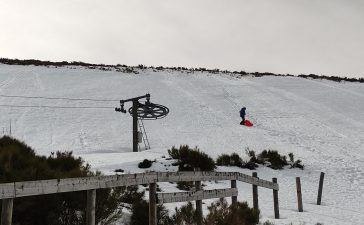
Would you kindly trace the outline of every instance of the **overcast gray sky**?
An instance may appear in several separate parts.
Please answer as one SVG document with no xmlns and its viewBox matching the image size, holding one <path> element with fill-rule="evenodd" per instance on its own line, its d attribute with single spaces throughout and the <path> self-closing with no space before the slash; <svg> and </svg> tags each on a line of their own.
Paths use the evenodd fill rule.
<svg viewBox="0 0 364 225">
<path fill-rule="evenodd" d="M 0 57 L 27 59 L 82 61 L 96 63 L 138 65 L 203 67 L 236 70 L 298 74 L 309 73 L 355 77 L 364 77 L 364 1 L 360 0 L 103 0 L 0 0 Z"/>
</svg>

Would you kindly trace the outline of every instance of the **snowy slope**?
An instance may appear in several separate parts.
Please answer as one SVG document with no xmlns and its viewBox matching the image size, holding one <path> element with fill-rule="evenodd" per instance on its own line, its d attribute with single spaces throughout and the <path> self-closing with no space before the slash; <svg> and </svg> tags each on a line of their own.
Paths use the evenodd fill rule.
<svg viewBox="0 0 364 225">
<path fill-rule="evenodd" d="M 271 220 L 276 224 L 301 223 L 314 224 L 318 222 L 326 224 L 363 224 L 364 216 L 364 85 L 359 83 L 337 83 L 329 81 L 312 80 L 290 77 L 251 77 L 235 78 L 229 75 L 214 74 L 143 70 L 138 74 L 124 74 L 119 72 L 91 70 L 83 68 L 52 68 L 28 66 L 9 66 L 0 64 L 0 95 L 15 95 L 107 99 L 116 101 L 95 102 L 0 97 L 0 105 L 108 107 L 103 109 L 19 108 L 0 107 L 0 127 L 4 134 L 9 131 L 9 120 L 12 124 L 12 135 L 24 141 L 36 149 L 38 153 L 47 155 L 56 150 L 70 150 L 86 159 L 93 167 L 111 175 L 115 169 L 122 168 L 132 172 L 139 171 L 136 166 L 138 162 L 145 158 L 164 160 L 160 158 L 167 155 L 167 149 L 174 145 L 187 144 L 198 147 L 215 158 L 222 153 L 239 152 L 243 157 L 246 146 L 259 152 L 264 149 L 275 149 L 284 154 L 291 152 L 305 164 L 305 170 L 290 170 L 276 171 L 265 168 L 258 168 L 258 175 L 266 180 L 276 176 L 280 185 L 281 220 L 274 220 L 271 191 L 260 190 L 260 205 L 262 212 L 262 221 Z M 130 116 L 116 112 L 112 109 L 119 106 L 118 100 L 146 94 L 151 92 L 151 102 L 168 106 L 171 114 L 161 120 L 144 121 L 152 149 L 138 153 L 132 153 L 132 121 Z M 297 213 L 295 182 L 295 176 L 301 177 L 305 213 Z M 315 205 L 320 171 L 326 173 L 322 206 Z M 247 107 L 248 117 L 254 124 L 253 128 L 239 126 L 239 110 L 242 105 Z M 239 200 L 247 200 L 251 205 L 251 186 L 239 184 Z M 242 171 L 250 175 L 250 170 L 241 170 L 234 168 L 218 168 L 222 170 Z M 157 169 L 164 170 L 162 163 Z M 216 186 L 211 184 L 208 188 Z"/>
</svg>

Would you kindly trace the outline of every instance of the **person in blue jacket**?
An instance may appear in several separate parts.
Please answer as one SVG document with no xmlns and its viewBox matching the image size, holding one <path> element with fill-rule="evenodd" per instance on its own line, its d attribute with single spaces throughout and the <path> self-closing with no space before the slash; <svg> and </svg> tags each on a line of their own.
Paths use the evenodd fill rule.
<svg viewBox="0 0 364 225">
<path fill-rule="evenodd" d="M 241 108 L 240 112 L 240 116 L 242 119 L 241 123 L 239 124 L 244 125 L 245 123 L 245 119 L 246 111 L 245 113 L 246 109 L 244 106 L 243 108 Z"/>
</svg>

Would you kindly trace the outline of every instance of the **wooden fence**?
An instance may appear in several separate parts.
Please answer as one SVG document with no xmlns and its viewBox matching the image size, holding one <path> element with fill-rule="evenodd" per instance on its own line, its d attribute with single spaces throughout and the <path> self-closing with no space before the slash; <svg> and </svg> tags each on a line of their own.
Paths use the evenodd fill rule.
<svg viewBox="0 0 364 225">
<path fill-rule="evenodd" d="M 149 184 L 149 225 L 157 225 L 157 213 L 156 204 L 196 200 L 196 210 L 199 215 L 199 220 L 198 224 L 202 224 L 202 200 L 204 199 L 228 197 L 232 197 L 232 204 L 236 204 L 237 200 L 238 190 L 236 187 L 236 181 L 252 184 L 254 208 L 258 208 L 258 187 L 268 188 L 273 190 L 274 209 L 275 218 L 279 218 L 278 194 L 279 187 L 276 178 L 272 178 L 272 182 L 257 178 L 256 172 L 251 176 L 245 174 L 234 172 L 154 172 L 130 174 L 106 176 L 85 177 L 77 178 L 58 179 L 18 182 L 0 184 L 0 200 L 2 200 L 1 225 L 11 225 L 12 219 L 13 199 L 21 197 L 80 191 L 87 191 L 86 225 L 95 225 L 96 189 L 119 187 L 145 184 Z M 181 181 L 195 181 L 195 191 L 170 193 L 156 193 L 157 182 L 178 182 Z M 216 181 L 219 180 L 231 180 L 231 188 L 225 189 L 201 190 L 201 181 Z"/>
</svg>

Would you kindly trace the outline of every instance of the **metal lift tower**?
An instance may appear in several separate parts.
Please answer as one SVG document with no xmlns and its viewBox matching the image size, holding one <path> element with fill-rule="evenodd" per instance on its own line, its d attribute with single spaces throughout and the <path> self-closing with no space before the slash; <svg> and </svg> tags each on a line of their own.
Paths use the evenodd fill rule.
<svg viewBox="0 0 364 225">
<path fill-rule="evenodd" d="M 143 120 L 152 120 L 159 119 L 165 117 L 169 113 L 169 109 L 165 106 L 156 104 L 150 102 L 150 95 L 148 92 L 148 94 L 124 100 L 120 100 L 120 108 L 115 108 L 115 111 L 124 113 L 128 112 L 124 109 L 124 103 L 128 102 L 132 102 L 132 107 L 129 108 L 128 111 L 133 118 L 133 152 L 138 152 L 138 118 L 142 119 Z M 145 98 L 146 99 L 145 104 L 139 102 L 140 99 L 144 99 Z"/>
</svg>

